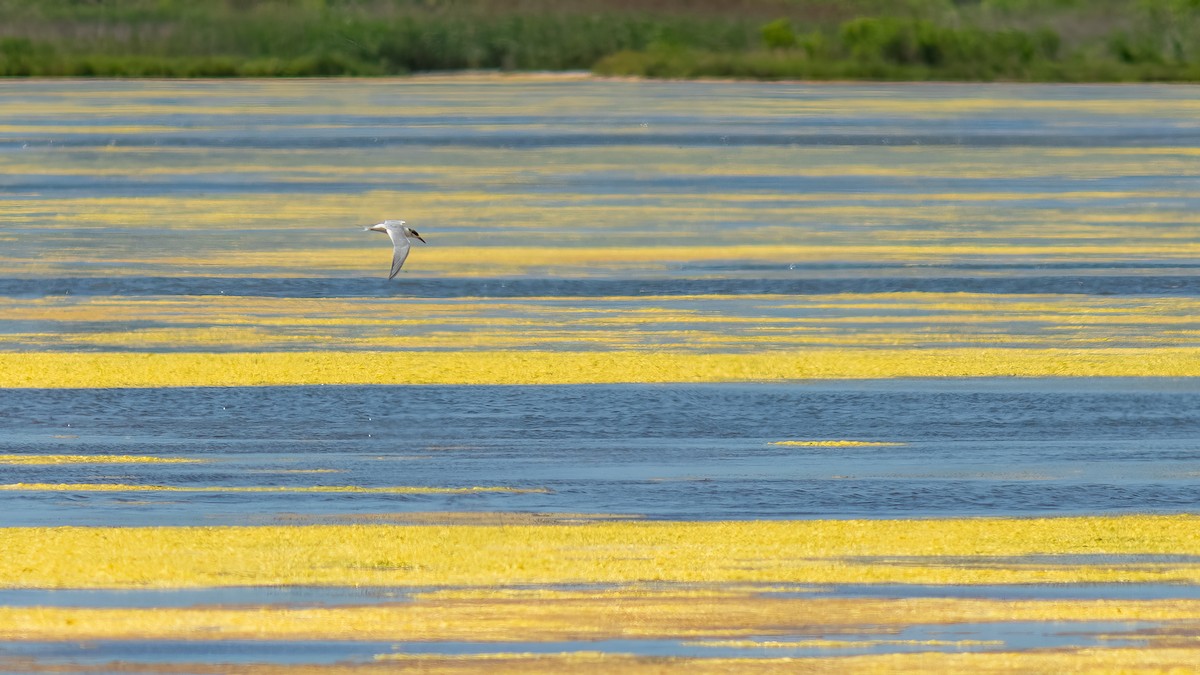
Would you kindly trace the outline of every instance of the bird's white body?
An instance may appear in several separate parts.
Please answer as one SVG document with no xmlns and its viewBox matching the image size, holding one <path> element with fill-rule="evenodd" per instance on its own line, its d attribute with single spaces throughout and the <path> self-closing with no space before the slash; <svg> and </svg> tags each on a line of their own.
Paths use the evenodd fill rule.
<svg viewBox="0 0 1200 675">
<path fill-rule="evenodd" d="M 395 277 L 400 270 L 410 250 L 410 239 L 415 239 L 425 243 L 424 239 L 414 230 L 406 226 L 404 220 L 386 220 L 380 223 L 363 228 L 364 230 L 382 232 L 387 233 L 392 242 L 394 251 L 389 280 Z"/>
</svg>

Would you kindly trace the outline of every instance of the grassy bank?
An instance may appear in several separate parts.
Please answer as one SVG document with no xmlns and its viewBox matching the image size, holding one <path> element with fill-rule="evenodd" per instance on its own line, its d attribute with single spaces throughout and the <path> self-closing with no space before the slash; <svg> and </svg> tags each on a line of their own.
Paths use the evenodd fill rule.
<svg viewBox="0 0 1200 675">
<path fill-rule="evenodd" d="M 234 0 L 194 3 L 179 0 L 0 0 L 0 74 L 11 76 L 370 76 L 459 69 L 547 70 L 592 69 L 601 74 L 684 77 L 1018 80 L 1200 80 L 1200 3 L 1195 0 L 911 0 L 907 2 L 811 0 L 661 0 L 639 4 L 624 0 L 475 0 Z"/>
</svg>

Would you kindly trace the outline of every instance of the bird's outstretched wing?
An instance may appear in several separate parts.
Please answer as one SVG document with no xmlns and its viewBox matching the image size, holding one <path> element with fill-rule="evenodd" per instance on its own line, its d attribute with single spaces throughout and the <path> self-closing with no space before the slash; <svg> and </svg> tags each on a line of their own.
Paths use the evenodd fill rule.
<svg viewBox="0 0 1200 675">
<path fill-rule="evenodd" d="M 391 280 L 398 274 L 409 253 L 411 247 L 409 241 L 403 232 L 398 232 L 389 228 L 387 232 L 393 243 L 394 248 L 392 265 L 388 279 Z"/>
</svg>

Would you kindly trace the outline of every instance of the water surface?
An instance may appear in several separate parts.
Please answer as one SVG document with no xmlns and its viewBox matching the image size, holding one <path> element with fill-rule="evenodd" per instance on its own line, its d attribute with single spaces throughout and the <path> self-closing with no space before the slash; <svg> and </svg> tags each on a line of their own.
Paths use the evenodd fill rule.
<svg viewBox="0 0 1200 675">
<path fill-rule="evenodd" d="M 0 391 L 6 435 L 0 454 L 132 454 L 203 460 L 192 464 L 5 466 L 6 483 L 98 483 L 203 488 L 203 492 L 105 492 L 14 490 L 0 492 L 0 523 L 7 525 L 102 524 L 226 524 L 275 522 L 287 514 L 363 514 L 417 511 L 505 511 L 610 513 L 660 519 L 871 518 L 1182 512 L 1200 506 L 1200 388 L 1190 379 L 1039 380 L 982 380 L 943 382 L 935 380 L 722 385 L 298 387 Z M 464 487 L 493 486 L 545 490 L 525 493 L 408 494 L 222 492 L 221 487 L 306 487 L 315 485 Z M 791 440 L 892 442 L 883 446 L 786 446 L 772 443 Z"/>
<path fill-rule="evenodd" d="M 1143 349 L 1200 347 L 1200 191 L 1200 105 L 1191 86 L 776 84 L 603 81 L 577 77 L 437 77 L 406 80 L 200 81 L 0 81 L 0 349 L 7 352 L 170 352 L 547 350 L 736 353 L 837 347 Z M 834 519 L 1195 512 L 1200 503 L 1200 387 L 1194 379 L 918 379 L 700 385 L 426 386 L 0 390 L 0 454 L 27 460 L 68 454 L 70 463 L 0 463 L 0 526 L 109 526 L 419 522 L 430 513 L 461 512 L 480 519 Z M 804 645 L 825 634 L 783 636 L 796 647 L 698 645 L 681 639 L 497 643 L 123 641 L 0 643 L 0 658 L 70 669 L 109 664 L 367 663 L 377 655 L 587 651 L 665 656 L 833 657 L 847 654 L 1145 646 L 1152 622 L 1011 622 L 914 625 L 884 636 L 864 627 L 849 648 Z M 408 602 L 408 588 L 234 588 L 187 591 L 0 590 L 0 603 L 10 607 L 335 606 Z M 1196 597 L 1194 586 L 1147 584 L 979 587 L 864 585 L 773 592 L 835 597 L 1167 600 Z M 1022 560 L 875 560 L 872 564 L 975 566 L 1109 565 L 1130 570 L 1196 562 L 1169 554 L 1076 558 L 1052 552 Z M 415 247 L 398 281 L 384 281 L 391 253 L 386 240 L 359 227 L 386 218 L 406 218 L 430 243 Z M 425 493 L 317 491 L 332 486 L 434 488 Z M 192 463 L 85 461 L 124 455 Z"/>
</svg>

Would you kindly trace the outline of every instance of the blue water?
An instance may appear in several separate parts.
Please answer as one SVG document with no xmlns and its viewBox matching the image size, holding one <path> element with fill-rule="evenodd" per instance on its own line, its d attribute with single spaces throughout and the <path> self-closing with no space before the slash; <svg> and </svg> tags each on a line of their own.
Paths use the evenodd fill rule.
<svg viewBox="0 0 1200 675">
<path fill-rule="evenodd" d="M 121 483 L 216 488 L 213 492 L 0 492 L 0 525 L 108 524 L 112 525 L 259 524 L 298 514 L 317 516 L 452 510 L 610 513 L 661 519 L 887 518 L 1193 511 L 1200 507 L 1200 383 L 1191 379 L 833 381 L 786 384 L 498 386 L 358 386 L 0 391 L 1 454 L 137 454 L 205 460 L 196 464 L 7 466 L 4 483 Z M 409 494 L 220 492 L 220 487 L 311 485 L 470 487 L 497 486 L 546 490 L 542 493 Z M 898 442 L 900 447 L 803 447 L 772 445 L 775 440 L 840 440 Z M 332 473 L 289 473 L 298 469 Z"/>
<path fill-rule="evenodd" d="M 744 295 L 763 294 L 813 295 L 919 292 L 936 293 L 1066 294 L 1113 296 L 1200 296 L 1200 264 L 1170 263 L 1169 272 L 1142 264 L 1047 266 L 975 266 L 967 276 L 961 266 L 903 266 L 872 264 L 867 270 L 859 266 L 781 265 L 765 270 L 760 266 L 727 266 L 718 270 L 697 270 L 695 266 L 657 277 L 583 279 L 561 278 L 410 278 L 399 284 L 379 279 L 219 277 L 154 277 L 0 278 L 0 297 L 33 298 L 60 296 L 223 296 L 285 298 L 363 298 L 386 297 L 442 298 L 520 298 L 539 297 L 586 298 L 620 296 Z M 855 276 L 847 276 L 844 270 L 854 270 Z"/>
<path fill-rule="evenodd" d="M 597 652 L 655 657 L 766 658 L 846 656 L 883 653 L 970 652 L 1031 649 L 1140 646 L 1147 640 L 1136 631 L 1154 628 L 1154 623 L 1074 621 L 1053 623 L 1015 622 L 916 625 L 897 631 L 794 635 L 760 635 L 747 638 L 775 643 L 797 641 L 797 646 L 732 646 L 677 639 L 622 639 L 510 642 L 429 642 L 192 640 L 134 641 L 100 640 L 77 643 L 44 642 L 0 643 L 0 657 L 35 657 L 40 663 L 81 665 L 120 662 L 136 664 L 181 664 L 216 661 L 223 664 L 270 663 L 295 665 L 370 662 L 382 655 L 417 655 L 556 654 L 576 652 Z M 803 640 L 824 639 L 864 642 L 840 647 L 804 645 Z M 988 641 L 992 644 L 897 644 L 890 641 Z M 884 640 L 884 644 L 871 644 L 871 640 Z"/>
<path fill-rule="evenodd" d="M 198 608 L 212 607 L 247 608 L 266 606 L 304 608 L 388 605 L 411 602 L 414 594 L 437 590 L 424 587 L 316 586 L 227 586 L 177 589 L 0 589 L 0 605 L 11 607 Z M 925 584 L 843 584 L 823 586 L 776 583 L 765 584 L 758 594 L 765 598 L 783 598 L 801 600 L 816 598 L 953 598 L 1019 600 L 1137 600 L 1200 599 L 1200 587 L 1183 583 L 1088 583 L 947 585 Z M 611 584 L 504 585 L 504 589 L 529 591 L 546 590 L 606 592 L 621 586 Z M 658 591 L 688 591 L 705 585 L 658 584 L 650 586 Z M 1031 555 L 1027 562 L 1044 568 L 1053 566 Z M 921 564 L 949 564 L 942 560 L 923 558 Z M 1022 559 L 1006 558 L 1009 567 L 1021 565 Z M 1194 565 L 1196 559 L 1174 561 Z M 1079 560 L 1062 564 L 1088 564 Z"/>
</svg>

